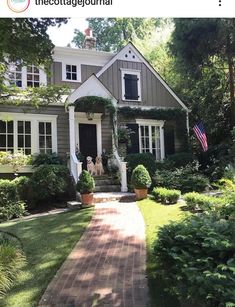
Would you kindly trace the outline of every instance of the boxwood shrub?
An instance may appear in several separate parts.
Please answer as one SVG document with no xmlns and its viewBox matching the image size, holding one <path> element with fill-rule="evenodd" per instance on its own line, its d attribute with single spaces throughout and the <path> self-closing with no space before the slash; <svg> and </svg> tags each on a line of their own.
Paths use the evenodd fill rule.
<svg viewBox="0 0 235 307">
<path fill-rule="evenodd" d="M 199 216 L 192 216 L 185 220 L 179 223 L 172 223 L 161 228 L 158 233 L 158 238 L 154 247 L 154 253 L 156 258 L 157 268 L 156 274 L 160 273 L 166 284 L 168 291 L 176 295 L 183 300 L 187 299 L 196 302 L 195 306 L 234 306 L 235 298 L 235 293 L 234 289 L 235 279 L 234 273 L 235 267 L 235 251 L 234 247 L 235 227 L 235 223 L 231 220 L 219 219 L 212 215 L 203 214 Z"/>
<path fill-rule="evenodd" d="M 127 163 L 127 168 L 129 181 L 131 179 L 131 175 L 133 171 L 138 165 L 142 165 L 146 168 L 148 172 L 151 177 L 152 178 L 155 174 L 157 168 L 156 165 L 156 160 L 154 156 L 150 153 L 140 153 L 136 154 L 130 154 L 126 156 L 125 160 Z"/>
<path fill-rule="evenodd" d="M 82 193 L 80 194 L 85 194 L 92 193 L 95 187 L 95 182 L 93 178 L 89 172 L 85 170 L 83 170 L 79 177 L 79 182 L 78 180 L 77 185 L 76 187 L 78 192 Z"/>
<path fill-rule="evenodd" d="M 158 187 L 160 188 L 154 188 L 152 192 L 153 195 L 156 201 L 158 201 L 164 204 L 172 204 L 177 203 L 178 200 L 181 194 L 182 193 L 178 190 L 171 190 L 164 188 Z"/>
<path fill-rule="evenodd" d="M 133 171 L 131 178 L 131 182 L 132 186 L 136 189 L 146 189 L 150 187 L 151 185 L 151 178 L 146 168 L 142 165 L 138 165 Z"/>
</svg>

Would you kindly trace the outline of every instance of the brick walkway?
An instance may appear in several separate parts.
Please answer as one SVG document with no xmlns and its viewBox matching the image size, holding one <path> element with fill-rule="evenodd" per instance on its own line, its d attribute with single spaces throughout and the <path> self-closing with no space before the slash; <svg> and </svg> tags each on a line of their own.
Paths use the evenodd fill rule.
<svg viewBox="0 0 235 307">
<path fill-rule="evenodd" d="M 145 262 L 146 258 L 145 245 L 145 234 L 144 221 L 136 203 L 125 203 L 111 202 L 96 205 L 96 212 L 89 226 L 80 240 L 53 280 L 49 285 L 40 302 L 39 307 L 59 306 L 98 307 L 115 307 L 119 306 L 126 307 L 145 307 L 147 304 L 147 282 L 145 274 Z"/>
</svg>

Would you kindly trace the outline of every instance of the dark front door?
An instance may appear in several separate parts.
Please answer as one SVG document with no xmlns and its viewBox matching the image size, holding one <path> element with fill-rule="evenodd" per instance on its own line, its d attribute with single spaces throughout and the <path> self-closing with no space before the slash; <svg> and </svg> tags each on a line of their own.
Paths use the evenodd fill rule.
<svg viewBox="0 0 235 307">
<path fill-rule="evenodd" d="M 86 158 L 87 156 L 91 156 L 93 158 L 93 162 L 95 163 L 95 159 L 97 155 L 97 136 L 96 125 L 92 124 L 79 124 L 79 139 L 80 151 L 84 158 L 84 162 L 83 165 L 86 170 Z"/>
</svg>

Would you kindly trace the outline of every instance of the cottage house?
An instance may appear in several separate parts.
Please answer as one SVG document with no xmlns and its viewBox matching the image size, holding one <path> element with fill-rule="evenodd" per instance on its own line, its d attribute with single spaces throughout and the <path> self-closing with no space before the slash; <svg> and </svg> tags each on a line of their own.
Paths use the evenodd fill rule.
<svg viewBox="0 0 235 307">
<path fill-rule="evenodd" d="M 122 191 L 126 190 L 125 164 L 119 156 L 117 148 L 118 144 L 114 137 L 118 126 L 125 126 L 131 129 L 131 144 L 127 148 L 127 153 L 151 152 L 157 160 L 162 160 L 168 155 L 180 150 L 184 145 L 188 124 L 188 109 L 185 105 L 132 43 L 128 43 L 123 49 L 116 54 L 95 50 L 95 40 L 90 29 L 87 29 L 86 36 L 83 49 L 64 47 L 55 47 L 51 74 L 47 75 L 45 71 L 34 66 L 22 67 L 13 64 L 10 68 L 10 83 L 22 88 L 29 87 L 38 87 L 42 85 L 53 84 L 68 85 L 72 90 L 65 103 L 60 103 L 37 109 L 27 106 L 0 105 L 0 151 L 13 151 L 22 150 L 25 154 L 48 153 L 56 152 L 60 155 L 69 154 L 71 172 L 76 181 L 82 168 L 82 164 L 78 159 L 75 152 L 79 150 L 82 155 L 95 157 L 105 152 L 113 152 L 119 166 L 122 176 Z"/>
</svg>

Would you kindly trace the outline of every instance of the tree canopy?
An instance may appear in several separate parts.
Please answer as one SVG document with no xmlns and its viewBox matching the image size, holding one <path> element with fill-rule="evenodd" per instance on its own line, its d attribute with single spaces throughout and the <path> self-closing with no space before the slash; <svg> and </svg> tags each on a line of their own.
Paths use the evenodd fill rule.
<svg viewBox="0 0 235 307">
<path fill-rule="evenodd" d="M 47 103 L 58 100 L 67 90 L 51 86 L 46 88 L 31 88 L 21 91 L 25 95 L 18 99 L 12 100 L 11 96 L 19 95 L 20 89 L 18 88 L 6 86 L 5 81 L 8 62 L 14 62 L 21 61 L 21 65 L 25 65 L 32 64 L 42 66 L 46 69 L 49 68 L 52 60 L 52 54 L 54 46 L 47 32 L 48 26 L 59 26 L 63 23 L 67 23 L 67 19 L 63 18 L 2 18 L 0 21 L 0 93 L 1 103 L 13 102 L 18 104 L 26 102 L 27 103 L 31 103 L 37 106 L 40 102 Z M 25 97 L 25 101 L 23 101 L 23 97 Z"/>
<path fill-rule="evenodd" d="M 54 46 L 47 32 L 48 26 L 59 26 L 63 23 L 67 22 L 67 19 L 57 18 L 2 18 L 0 21 L 0 62 L 3 62 L 7 54 L 9 60 L 15 61 L 20 59 L 26 63 L 43 64 L 45 65 L 47 62 L 51 60 L 52 53 Z"/>
<path fill-rule="evenodd" d="M 87 18 L 89 25 L 93 30 L 94 36 L 97 41 L 97 49 L 104 51 L 113 51 L 115 52 L 123 47 L 125 44 L 138 38 L 140 39 L 144 39 L 152 34 L 152 32 L 156 30 L 156 27 L 159 23 L 159 19 L 149 18 L 148 19 L 144 18 Z M 77 47 L 81 47 L 84 40 L 84 35 L 80 30 L 75 30 L 75 35 L 73 41 Z"/>
<path fill-rule="evenodd" d="M 217 124 L 221 127 L 227 128 L 226 122 L 230 122 L 230 129 L 235 125 L 235 100 L 234 81 L 235 33 L 235 19 L 198 19 L 174 19 L 175 27 L 173 32 L 170 47 L 176 62 L 176 70 L 180 75 L 179 88 L 184 88 L 185 94 L 191 102 L 194 113 L 202 117 L 212 124 L 214 123 L 214 131 Z M 210 117 L 213 111 L 214 118 Z"/>
</svg>

